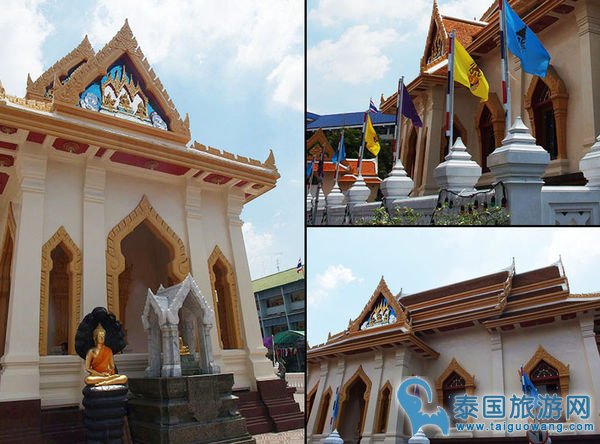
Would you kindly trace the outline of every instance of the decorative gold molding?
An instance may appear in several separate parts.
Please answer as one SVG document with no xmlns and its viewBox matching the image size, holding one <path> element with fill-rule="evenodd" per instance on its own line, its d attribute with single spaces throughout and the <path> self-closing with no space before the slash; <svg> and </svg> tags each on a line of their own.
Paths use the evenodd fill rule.
<svg viewBox="0 0 600 444">
<path fill-rule="evenodd" d="M 86 35 L 79 45 L 42 74 L 39 78 L 34 81 L 28 76 L 26 95 L 25 98 L 43 101 L 50 101 L 51 97 L 46 96 L 46 90 L 55 80 L 67 75 L 69 70 L 78 65 L 85 62 L 94 56 L 94 51 Z M 62 87 L 62 83 L 59 85 L 52 85 L 52 90 Z"/>
<path fill-rule="evenodd" d="M 171 99 L 160 81 L 149 64 L 137 42 L 126 19 L 123 26 L 105 47 L 89 59 L 87 63 L 76 70 L 72 75 L 70 80 L 56 91 L 54 95 L 55 101 L 64 103 L 75 107 L 78 103 L 79 96 L 97 77 L 105 74 L 110 66 L 121 57 L 126 56 L 133 66 L 149 94 L 155 99 L 158 106 L 164 113 L 168 121 L 169 130 L 180 135 L 189 141 L 190 137 L 189 119 L 182 120 Z"/>
<path fill-rule="evenodd" d="M 225 278 L 232 298 L 231 303 L 234 311 L 228 319 L 223 321 L 229 323 L 233 323 L 234 329 L 233 348 L 238 349 L 243 348 L 243 344 L 240 325 L 241 321 L 239 306 L 240 305 L 235 272 L 233 266 L 227 259 L 218 246 L 216 245 L 208 260 L 208 265 L 213 298 L 214 310 L 217 322 L 217 331 L 220 345 L 223 350 L 223 345 L 221 335 L 221 324 L 219 319 L 218 300 L 216 289 L 216 276 L 214 272 L 214 266 L 220 261 L 227 271 Z"/>
<path fill-rule="evenodd" d="M 380 295 L 381 295 L 385 298 L 396 314 L 396 322 L 388 325 L 398 326 L 398 324 L 403 325 L 410 331 L 411 325 L 410 321 L 408 318 L 407 313 L 403 306 L 397 301 L 387 285 L 383 276 L 382 276 L 378 285 L 367 303 L 360 314 L 355 320 L 351 322 L 349 329 L 350 332 L 356 332 L 360 331 L 360 326 L 364 319 L 373 309 Z"/>
<path fill-rule="evenodd" d="M 333 394 L 330 386 L 328 389 L 324 391 L 322 395 L 319 403 L 319 407 L 317 417 L 313 431 L 313 434 L 322 434 L 324 430 L 327 415 L 329 411 L 329 406 L 331 402 Z M 328 398 L 327 406 L 324 401 Z"/>
<path fill-rule="evenodd" d="M 125 259 L 121 250 L 121 241 L 142 223 L 146 223 L 147 227 L 161 240 L 168 249 L 171 257 L 168 273 L 173 282 L 182 282 L 191 270 L 186 249 L 183 242 L 171 228 L 159 215 L 149 202 L 148 198 L 144 195 L 137 207 L 111 230 L 107 238 L 106 260 L 107 276 L 107 299 L 108 310 L 114 313 L 116 317 L 120 320 L 119 303 L 119 276 L 125 269 Z"/>
<path fill-rule="evenodd" d="M 313 396 L 314 397 L 316 397 L 316 393 L 320 383 L 320 381 L 318 381 L 315 385 L 308 393 L 306 399 L 306 414 L 305 419 L 306 423 L 308 423 L 314 402 Z"/>
<path fill-rule="evenodd" d="M 50 273 L 53 267 L 53 262 L 51 256 L 52 252 L 57 246 L 62 245 L 69 258 L 69 307 L 70 311 L 69 318 L 69 332 L 68 351 L 71 355 L 75 354 L 75 336 L 81 315 L 81 293 L 82 271 L 82 254 L 80 250 L 68 234 L 62 225 L 57 231 L 42 247 L 42 259 L 40 293 L 39 324 L 39 352 L 41 356 L 47 355 L 48 315 L 50 291 Z"/>
<path fill-rule="evenodd" d="M 363 413 L 362 415 L 360 432 L 361 436 L 365 428 L 366 414 L 368 409 L 370 396 L 371 392 L 372 382 L 364 371 L 361 364 L 354 374 L 343 386 L 340 392 L 339 405 L 338 403 L 339 413 L 333 428 L 339 428 L 340 421 L 343 416 L 344 410 L 344 402 L 347 398 L 349 389 L 357 379 L 361 379 L 366 387 L 363 398 L 365 402 Z"/>
<path fill-rule="evenodd" d="M 535 76 L 532 79 L 525 97 L 525 107 L 529 115 L 531 124 L 531 130 L 534 137 L 536 137 L 535 119 L 532 101 L 535 92 L 539 82 L 544 82 L 550 91 L 550 97 L 552 102 L 556 126 L 558 159 L 567 159 L 567 119 L 569 95 L 565 83 L 551 64 L 545 79 Z"/>
<path fill-rule="evenodd" d="M 566 365 L 550 354 L 540 345 L 539 346 L 535 353 L 524 367 L 524 371 L 529 375 L 542 360 L 557 370 L 559 374 L 559 381 L 561 391 L 560 395 L 564 398 L 568 395 L 569 391 L 570 370 L 568 365 Z"/>
<path fill-rule="evenodd" d="M 388 380 L 379 391 L 378 396 L 375 417 L 373 433 L 375 434 L 380 433 L 386 433 L 390 411 L 389 406 L 391 405 L 391 401 L 393 397 L 393 389 L 391 384 L 389 380 Z M 383 393 L 386 389 L 389 390 L 389 402 L 387 414 L 389 416 L 385 418 L 385 425 L 382 432 L 378 431 L 383 427 L 381 427 L 383 418 L 381 418 L 381 411 L 383 407 L 383 399 L 382 397 Z"/>
<path fill-rule="evenodd" d="M 443 403 L 444 397 L 443 391 L 444 383 L 451 374 L 455 373 L 462 377 L 465 381 L 465 390 L 467 395 L 472 396 L 476 387 L 474 377 L 470 374 L 459 364 L 454 357 L 444 372 L 437 378 L 435 382 L 436 390 L 438 398 L 438 403 Z"/>
</svg>

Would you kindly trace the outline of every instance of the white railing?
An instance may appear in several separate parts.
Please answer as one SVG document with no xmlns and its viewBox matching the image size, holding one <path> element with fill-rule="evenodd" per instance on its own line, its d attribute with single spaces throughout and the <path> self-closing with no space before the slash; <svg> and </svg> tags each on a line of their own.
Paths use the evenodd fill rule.
<svg viewBox="0 0 600 444">
<path fill-rule="evenodd" d="M 286 373 L 285 377 L 289 387 L 293 387 L 296 388 L 296 393 L 301 394 L 305 393 L 305 385 L 304 387 L 305 379 L 305 373 Z"/>
<path fill-rule="evenodd" d="M 543 176 L 550 161 L 549 153 L 538 145 L 528 129 L 518 117 L 504 141 L 488 158 L 488 164 L 497 186 L 502 185 L 502 201 L 495 204 L 506 208 L 512 225 L 600 225 L 600 136 L 590 150 L 582 159 L 579 166 L 588 183 L 584 186 L 544 186 Z M 321 202 L 314 221 L 316 225 L 372 224 L 376 211 L 383 206 L 382 202 L 365 202 L 370 193 L 362 183 L 351 198 L 353 187 L 345 193 L 345 204 L 327 205 Z M 470 159 L 462 142 L 457 141 L 445 161 L 436 168 L 436 179 L 441 186 L 452 191 L 459 190 L 458 197 L 471 198 L 475 191 L 471 186 L 475 184 L 481 175 L 481 169 Z M 406 193 L 384 201 L 388 212 L 392 217 L 396 209 L 403 208 L 412 209 L 419 216 L 416 225 L 431 225 L 431 217 L 438 203 L 438 195 L 419 197 L 407 197 Z M 307 214 L 311 214 L 312 201 L 307 202 Z M 464 169 L 467 163 L 469 172 Z M 381 187 L 385 195 L 387 190 Z"/>
</svg>

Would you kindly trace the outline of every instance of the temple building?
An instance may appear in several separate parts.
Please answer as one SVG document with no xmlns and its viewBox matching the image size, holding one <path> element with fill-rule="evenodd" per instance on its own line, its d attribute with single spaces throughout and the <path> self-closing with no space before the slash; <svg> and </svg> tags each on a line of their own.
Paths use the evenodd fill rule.
<svg viewBox="0 0 600 444">
<path fill-rule="evenodd" d="M 323 129 L 318 128 L 309 138 L 306 143 L 306 153 L 307 165 L 310 165 L 314 159 L 313 176 L 313 180 L 309 190 L 312 195 L 316 197 L 317 189 L 317 184 L 318 166 L 321 156 L 323 152 L 323 172 L 322 191 L 326 197 L 333 188 L 335 184 L 336 170 L 336 163 L 332 161 L 335 151 L 329 142 Z M 343 192 L 347 191 L 357 179 L 358 175 L 358 158 L 347 158 L 339 163 L 338 172 L 338 185 Z M 382 181 L 378 176 L 378 158 L 363 159 L 361 172 L 365 182 L 369 188 L 371 192 L 368 200 L 373 200 L 377 195 L 379 186 Z"/>
<path fill-rule="evenodd" d="M 549 70 L 545 79 L 522 72 L 519 59 L 509 54 L 512 100 L 512 123 L 517 116 L 521 116 L 539 144 L 551 154 L 551 161 L 546 170 L 544 178 L 548 185 L 581 185 L 586 183 L 579 169 L 579 161 L 590 149 L 600 132 L 600 60 L 596 55 L 600 40 L 597 24 L 600 19 L 600 4 L 594 0 L 510 0 L 510 5 L 539 38 L 552 57 Z M 446 95 L 449 33 L 455 31 L 459 41 L 473 57 L 485 75 L 490 85 L 489 101 L 483 103 L 462 86 L 456 86 L 455 98 L 454 137 L 461 137 L 473 159 L 482 167 L 483 173 L 478 186 L 490 186 L 494 180 L 487 165 L 487 156 L 502 143 L 506 130 L 502 103 L 501 66 L 499 44 L 498 1 L 490 1 L 491 6 L 478 21 L 441 15 L 435 0 L 418 76 L 407 85 L 423 124 L 423 128 L 415 128 L 408 119 L 404 119 L 402 135 L 401 159 L 406 170 L 416 184 L 412 196 L 435 194 L 439 191 L 433 172 L 448 153 L 448 143 L 445 131 Z M 392 114 L 396 113 L 396 92 L 379 104 L 382 112 Z"/>
<path fill-rule="evenodd" d="M 421 376 L 430 382 L 433 406 L 442 406 L 451 411 L 456 395 L 477 396 L 523 394 L 518 370 L 522 365 L 541 394 L 556 394 L 564 399 L 570 394 L 591 396 L 591 409 L 588 421 L 595 426 L 595 432 L 569 431 L 552 438 L 555 443 L 597 443 L 600 439 L 600 294 L 572 294 L 561 261 L 543 268 L 525 272 L 517 272 L 514 263 L 510 267 L 492 274 L 413 294 L 393 293 L 382 278 L 369 300 L 344 331 L 329 335 L 326 342 L 312 347 L 308 352 L 307 401 L 307 442 L 318 443 L 336 427 L 346 443 L 404 443 L 412 436 L 408 421 L 397 400 L 397 391 L 402 381 L 411 376 Z M 439 428 L 427 431 L 432 443 L 524 442 L 524 431 L 511 435 L 505 431 L 459 431 L 452 420 L 449 437 L 442 438 Z M 339 390 L 339 413 L 335 422 L 331 424 L 333 403 Z M 564 418 L 558 421 L 568 424 L 578 419 Z"/>
<path fill-rule="evenodd" d="M 178 284 L 191 273 L 216 316 L 210 339 L 215 361 L 222 371 L 235 374 L 234 389 L 261 403 L 256 382 L 276 379 L 263 343 L 254 300 L 240 217 L 244 205 L 274 188 L 279 176 L 272 153 L 265 153 L 266 161 L 254 160 L 192 141 L 188 116 L 181 117 L 126 24 L 100 51 L 95 52 L 87 38 L 35 80 L 28 78 L 25 98 L 9 96 L 0 85 L 0 214 L 2 241 L 0 264 L 0 442 L 15 442 L 15 429 L 24 442 L 37 442 L 40 433 L 48 440 L 48 428 L 60 422 L 53 413 L 81 405 L 84 372 L 82 359 L 74 353 L 74 334 L 81 319 L 95 307 L 106 307 L 120 319 L 126 333 L 127 348 L 114 358 L 120 374 L 143 377 L 148 361 L 148 340 L 141 318 L 147 291 Z M 270 417 L 256 420 L 264 431 L 278 422 Z"/>
</svg>

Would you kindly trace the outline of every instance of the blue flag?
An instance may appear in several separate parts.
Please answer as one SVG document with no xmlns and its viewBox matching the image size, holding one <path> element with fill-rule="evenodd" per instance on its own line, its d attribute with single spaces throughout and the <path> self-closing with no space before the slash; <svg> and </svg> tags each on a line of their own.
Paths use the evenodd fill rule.
<svg viewBox="0 0 600 444">
<path fill-rule="evenodd" d="M 522 365 L 520 371 L 521 377 L 521 381 L 523 393 L 534 398 L 537 402 L 539 392 L 525 371 L 524 370 Z"/>
<path fill-rule="evenodd" d="M 314 158 L 313 161 L 307 166 L 306 175 L 307 180 L 312 175 L 314 166 Z"/>
<path fill-rule="evenodd" d="M 533 31 L 528 27 L 524 23 L 516 13 L 511 9 L 506 0 L 504 0 L 504 4 L 506 19 L 506 32 L 507 46 L 512 53 L 521 60 L 522 69 L 526 72 L 540 77 L 545 78 L 550 62 L 551 57 Z"/>
<path fill-rule="evenodd" d="M 332 162 L 335 163 L 339 163 L 344 160 L 346 159 L 345 147 L 344 142 L 344 132 L 342 132 L 338 147 L 332 158 Z"/>
</svg>

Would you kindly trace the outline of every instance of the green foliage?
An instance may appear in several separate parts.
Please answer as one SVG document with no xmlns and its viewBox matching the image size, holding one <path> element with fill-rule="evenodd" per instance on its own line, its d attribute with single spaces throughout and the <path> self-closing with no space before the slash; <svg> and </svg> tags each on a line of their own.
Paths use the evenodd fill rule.
<svg viewBox="0 0 600 444">
<path fill-rule="evenodd" d="M 510 221 L 510 216 L 506 209 L 498 206 L 487 208 L 472 209 L 458 213 L 450 213 L 446 203 L 443 206 L 435 210 L 433 220 L 433 225 L 440 226 L 488 226 L 509 225 Z M 374 211 L 374 218 L 370 221 L 357 223 L 361 225 L 418 225 L 419 220 L 422 220 L 425 215 L 410 208 L 396 208 L 391 216 L 383 206 Z"/>
</svg>

